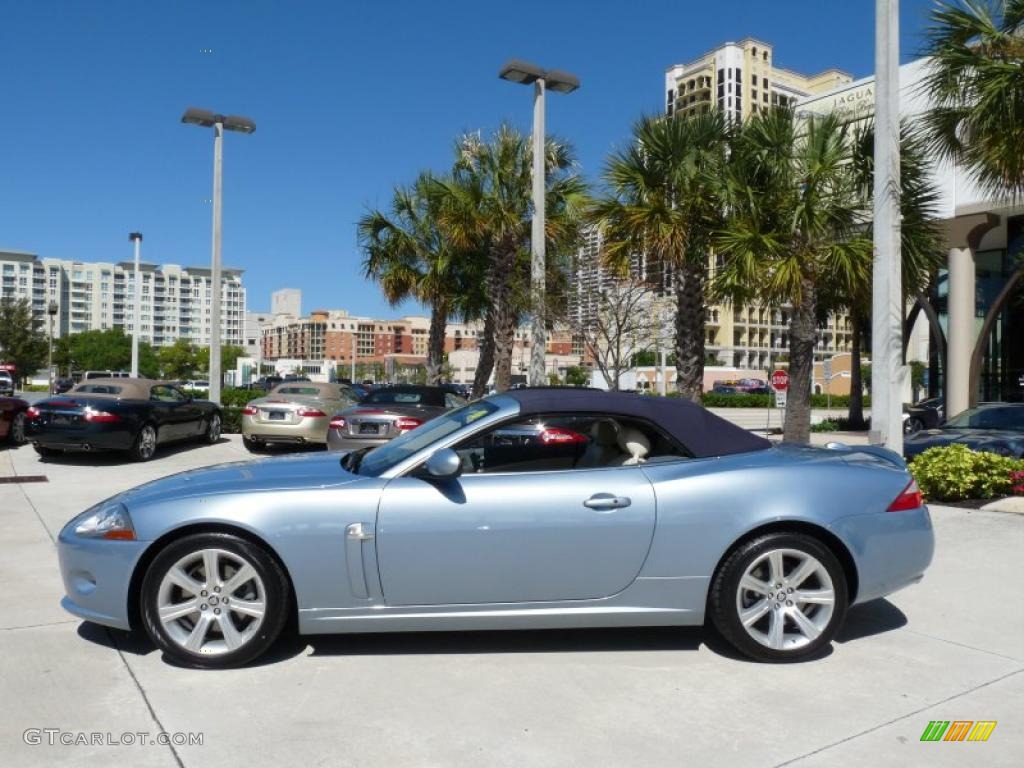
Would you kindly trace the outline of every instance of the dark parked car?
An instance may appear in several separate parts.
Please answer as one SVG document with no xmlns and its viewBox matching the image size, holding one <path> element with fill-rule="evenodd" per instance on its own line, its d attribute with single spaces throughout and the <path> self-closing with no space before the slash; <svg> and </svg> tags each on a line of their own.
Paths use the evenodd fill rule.
<svg viewBox="0 0 1024 768">
<path fill-rule="evenodd" d="M 992 452 L 1001 455 L 1024 459 L 1024 403 L 984 403 L 975 408 L 964 411 L 933 429 L 926 429 L 907 436 L 904 441 L 904 454 L 909 459 L 931 447 L 954 444 L 963 444 L 975 450 Z"/>
<path fill-rule="evenodd" d="M 450 409 L 465 405 L 466 401 L 440 387 L 406 385 L 382 388 L 373 391 L 356 405 L 336 413 L 331 420 L 327 435 L 328 450 L 350 450 L 381 445 Z"/>
<path fill-rule="evenodd" d="M 52 394 L 61 394 L 67 392 L 75 386 L 75 381 L 69 377 L 61 377 L 54 379 Z"/>
<path fill-rule="evenodd" d="M 944 418 L 944 402 L 942 398 L 929 398 L 912 405 L 905 405 L 904 410 L 906 417 L 904 424 L 904 432 L 909 435 L 922 430 L 936 428 L 941 424 Z"/>
<path fill-rule="evenodd" d="M 153 457 L 159 444 L 197 437 L 210 444 L 219 441 L 222 419 L 219 406 L 211 402 L 191 398 L 173 383 L 144 379 L 115 378 L 84 381 L 66 394 L 48 398 L 28 409 L 28 433 L 38 453 L 47 458 L 68 450 L 116 450 L 129 452 L 136 460 L 145 461 Z"/>
<path fill-rule="evenodd" d="M 0 397 L 0 442 L 8 442 L 15 445 L 19 445 L 25 442 L 26 414 L 30 403 L 19 398 L 9 397 Z"/>
</svg>

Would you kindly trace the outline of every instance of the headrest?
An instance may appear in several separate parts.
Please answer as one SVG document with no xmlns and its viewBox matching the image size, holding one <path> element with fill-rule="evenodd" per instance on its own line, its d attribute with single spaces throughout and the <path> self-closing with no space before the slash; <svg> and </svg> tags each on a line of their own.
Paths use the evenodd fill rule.
<svg viewBox="0 0 1024 768">
<path fill-rule="evenodd" d="M 650 442 L 645 434 L 639 430 L 634 428 L 625 428 L 620 431 L 618 437 L 618 445 L 622 450 L 630 455 L 630 458 L 625 461 L 625 465 L 642 463 L 650 451 Z"/>
</svg>

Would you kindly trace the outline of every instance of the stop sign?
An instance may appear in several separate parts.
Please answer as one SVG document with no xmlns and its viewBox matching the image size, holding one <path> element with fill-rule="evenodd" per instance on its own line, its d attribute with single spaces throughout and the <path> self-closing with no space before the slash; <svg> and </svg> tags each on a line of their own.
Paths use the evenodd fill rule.
<svg viewBox="0 0 1024 768">
<path fill-rule="evenodd" d="M 776 370 L 771 375 L 770 384 L 777 391 L 785 391 L 788 389 L 789 377 L 788 372 L 784 370 Z"/>
</svg>

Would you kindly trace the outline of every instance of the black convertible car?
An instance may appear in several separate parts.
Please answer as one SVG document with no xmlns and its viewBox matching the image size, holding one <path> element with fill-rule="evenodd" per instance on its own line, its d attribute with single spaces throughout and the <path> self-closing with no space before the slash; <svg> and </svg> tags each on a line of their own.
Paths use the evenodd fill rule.
<svg viewBox="0 0 1024 768">
<path fill-rule="evenodd" d="M 974 450 L 985 451 L 1016 458 L 1024 458 L 1024 403 L 985 403 L 964 411 L 933 429 L 924 429 L 906 437 L 904 441 L 904 455 L 908 460 L 931 447 L 953 444 L 963 444 Z"/>
<path fill-rule="evenodd" d="M 109 450 L 128 451 L 136 460 L 145 461 L 153 457 L 159 444 L 198 437 L 211 445 L 220 439 L 222 419 L 219 406 L 211 402 L 192 398 L 172 383 L 145 379 L 113 378 L 90 380 L 77 385 L 70 392 L 38 402 L 28 410 L 28 435 L 38 453 L 46 458 L 70 450 Z"/>
</svg>

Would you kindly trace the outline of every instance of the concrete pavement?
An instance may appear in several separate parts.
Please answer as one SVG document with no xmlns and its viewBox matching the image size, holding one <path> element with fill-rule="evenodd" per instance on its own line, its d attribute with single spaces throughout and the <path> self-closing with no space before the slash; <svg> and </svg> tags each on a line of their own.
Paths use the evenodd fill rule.
<svg viewBox="0 0 1024 768">
<path fill-rule="evenodd" d="M 55 533 L 72 514 L 113 493 L 167 473 L 247 456 L 236 435 L 215 446 L 185 446 L 162 452 L 151 464 L 130 464 L 117 457 L 84 455 L 57 462 L 40 462 L 31 447 L 0 449 L 0 476 L 46 475 L 48 483 L 0 483 L 0 578 L 6 587 L 0 597 L 0 766 L 53 765 L 213 766 L 222 764 L 369 766 L 678 766 L 1016 765 L 1024 751 L 1024 583 L 1018 563 L 1024 544 L 1024 515 L 933 506 L 938 543 L 935 562 L 921 584 L 854 610 L 830 654 L 802 665 L 761 665 L 734 658 L 712 634 L 696 629 L 661 629 L 347 636 L 286 639 L 261 665 L 225 672 L 200 672 L 172 667 L 142 638 L 81 623 L 58 608 L 61 587 L 53 544 Z M 26 728 L 82 733 L 150 732 L 143 744 L 72 746 L 24 743 Z M 929 720 L 998 720 L 987 743 L 920 743 Z M 158 732 L 203 734 L 203 745 L 155 745 L 147 742 Z"/>
</svg>

